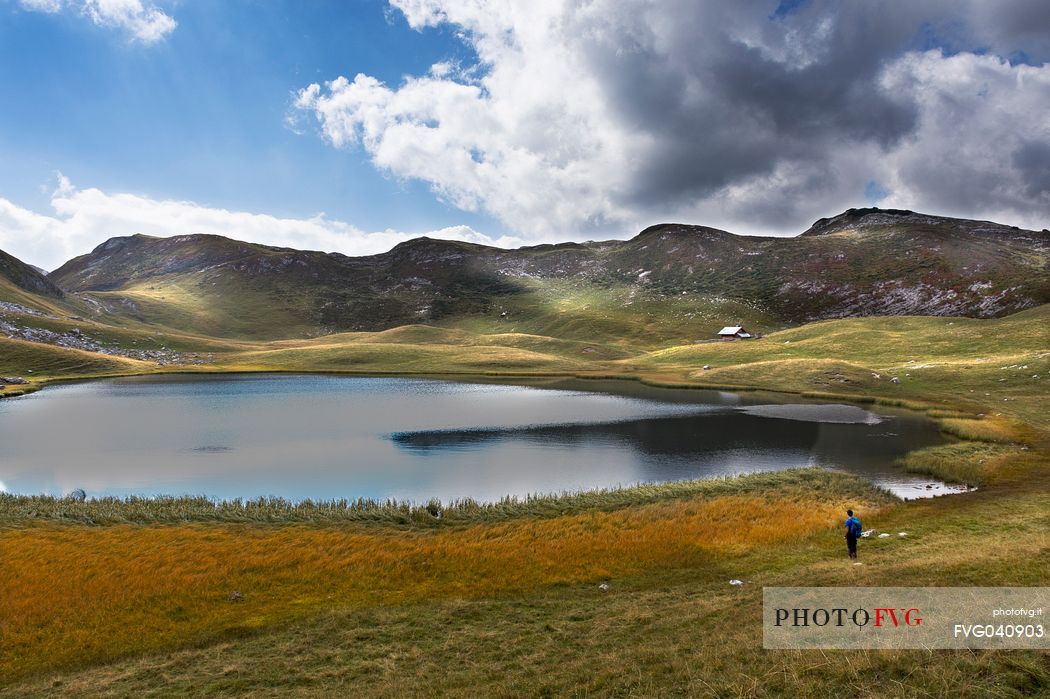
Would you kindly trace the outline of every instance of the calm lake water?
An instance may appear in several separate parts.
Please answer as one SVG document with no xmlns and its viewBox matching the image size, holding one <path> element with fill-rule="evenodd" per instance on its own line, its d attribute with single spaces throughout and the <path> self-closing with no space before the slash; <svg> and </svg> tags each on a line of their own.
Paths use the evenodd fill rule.
<svg viewBox="0 0 1050 699">
<path fill-rule="evenodd" d="M 480 499 L 706 477 L 814 465 L 841 468 L 863 475 L 905 497 L 924 497 L 946 491 L 929 479 L 902 473 L 892 462 L 908 450 L 944 442 L 935 425 L 917 414 L 888 409 L 806 403 L 772 394 L 649 389 L 633 382 L 551 381 L 522 385 L 418 379 L 256 374 L 252 375 L 137 377 L 54 386 L 28 396 L 0 401 L 0 488 L 10 492 L 64 494 L 81 487 L 90 495 L 200 494 L 223 499 L 276 495 L 291 499 L 396 498 L 420 501 L 469 497 Z"/>
</svg>

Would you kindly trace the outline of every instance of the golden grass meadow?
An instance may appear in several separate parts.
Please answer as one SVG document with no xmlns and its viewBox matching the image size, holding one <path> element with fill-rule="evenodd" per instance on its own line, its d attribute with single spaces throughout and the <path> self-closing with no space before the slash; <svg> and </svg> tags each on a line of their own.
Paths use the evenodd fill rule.
<svg viewBox="0 0 1050 699">
<path fill-rule="evenodd" d="M 735 495 L 651 503 L 616 512 L 594 512 L 426 530 L 363 525 L 287 524 L 111 525 L 99 528 L 46 523 L 6 531 L 0 549 L 5 565 L 0 575 L 5 655 L 0 674 L 10 677 L 63 665 L 102 661 L 183 642 L 228 634 L 237 627 L 256 629 L 314 613 L 332 605 L 373 606 L 430 600 L 516 594 L 549 586 L 600 582 L 657 567 L 690 567 L 719 554 L 739 553 L 802 536 L 835 523 L 846 500 L 819 499 L 798 488 L 764 496 Z M 869 511 L 881 498 L 874 492 L 864 505 Z M 245 594 L 244 603 L 230 603 L 230 593 Z M 767 527 L 766 517 L 782 524 Z"/>
</svg>

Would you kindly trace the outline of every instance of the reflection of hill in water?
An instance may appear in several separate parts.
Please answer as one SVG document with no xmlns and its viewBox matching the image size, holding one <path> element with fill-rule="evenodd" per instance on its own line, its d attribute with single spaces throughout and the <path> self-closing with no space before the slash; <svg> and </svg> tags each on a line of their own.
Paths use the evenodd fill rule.
<svg viewBox="0 0 1050 699">
<path fill-rule="evenodd" d="M 607 444 L 614 443 L 648 456 L 685 456 L 742 449 L 809 451 L 817 441 L 821 424 L 755 417 L 738 413 L 708 413 L 702 415 L 654 418 L 612 423 L 564 425 L 472 430 L 445 430 L 396 433 L 392 438 L 395 443 L 407 449 L 422 451 L 460 448 L 510 441 L 520 441 L 562 446 L 579 446 L 596 443 Z"/>
<path fill-rule="evenodd" d="M 812 447 L 818 463 L 822 465 L 848 465 L 851 469 L 873 475 L 894 471 L 894 462 L 908 451 L 943 443 L 944 439 L 936 425 L 923 420 L 903 417 L 886 420 L 877 425 L 863 426 L 836 424 L 819 424 L 815 440 Z"/>
<path fill-rule="evenodd" d="M 661 472 L 673 464 L 675 471 L 688 461 L 695 477 L 705 472 L 736 471 L 761 464 L 763 468 L 785 468 L 813 463 L 856 470 L 873 476 L 894 471 L 894 461 L 907 451 L 943 441 L 934 425 L 918 419 L 893 418 L 876 425 L 809 422 L 756 416 L 735 411 L 731 412 L 645 419 L 611 423 L 468 430 L 440 430 L 397 433 L 391 438 L 399 447 L 418 454 L 444 454 L 450 451 L 484 449 L 517 443 L 565 448 L 593 446 L 613 446 L 636 455 L 641 467 L 653 478 L 673 476 Z M 677 472 L 673 477 L 687 477 Z"/>
</svg>

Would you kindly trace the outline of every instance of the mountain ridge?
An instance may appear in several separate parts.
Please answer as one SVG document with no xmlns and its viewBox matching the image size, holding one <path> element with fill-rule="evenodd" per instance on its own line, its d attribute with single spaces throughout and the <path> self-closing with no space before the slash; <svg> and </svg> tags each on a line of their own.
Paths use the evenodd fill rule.
<svg viewBox="0 0 1050 699">
<path fill-rule="evenodd" d="M 48 283 L 91 305 L 100 319 L 127 319 L 208 335 L 279 339 L 347 331 L 380 331 L 401 325 L 491 322 L 544 315 L 543 327 L 582 312 L 594 315 L 598 306 L 616 306 L 615 312 L 640 324 L 672 307 L 687 318 L 694 306 L 730 324 L 743 321 L 771 328 L 816 320 L 863 315 L 951 315 L 985 317 L 1004 315 L 1050 301 L 1050 234 L 993 223 L 871 208 L 851 210 L 817 221 L 801 235 L 787 238 L 744 236 L 710 227 L 676 223 L 655 224 L 629 239 L 535 245 L 510 250 L 482 244 L 422 237 L 402 242 L 387 252 L 357 257 L 244 242 L 222 236 L 189 234 L 162 238 L 140 235 L 114 237 L 63 265 L 46 277 Z"/>
<path fill-rule="evenodd" d="M 1030 230 L 986 220 L 967 219 L 926 214 L 909 210 L 897 209 L 881 209 L 877 207 L 851 208 L 833 217 L 819 219 L 798 236 L 810 236 L 829 235 L 847 230 L 866 227 L 870 228 L 907 225 L 914 226 L 933 226 L 952 225 L 967 228 L 973 232 L 988 233 L 1013 234 L 1017 233 L 1041 235 L 1049 232 L 1045 229 L 1038 231 Z"/>
</svg>

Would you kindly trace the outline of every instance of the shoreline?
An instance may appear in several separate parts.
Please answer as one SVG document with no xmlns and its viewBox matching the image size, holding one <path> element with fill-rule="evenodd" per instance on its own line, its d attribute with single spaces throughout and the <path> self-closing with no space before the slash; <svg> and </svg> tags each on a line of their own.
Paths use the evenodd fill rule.
<svg viewBox="0 0 1050 699">
<path fill-rule="evenodd" d="M 322 369 L 287 369 L 218 368 L 195 370 L 167 370 L 54 377 L 40 380 L 28 379 L 29 384 L 10 384 L 19 388 L 11 390 L 0 390 L 0 399 L 27 395 L 55 384 L 84 382 L 110 379 L 169 375 L 198 376 L 248 374 L 300 375 L 393 378 L 429 378 L 437 380 L 445 378 L 464 378 L 524 380 L 531 379 L 568 379 L 606 381 L 633 381 L 652 388 L 674 390 L 702 390 L 744 392 L 764 392 L 798 396 L 818 400 L 832 400 L 859 404 L 901 408 L 917 412 L 946 411 L 957 413 L 956 417 L 973 417 L 977 420 L 976 414 L 960 406 L 941 402 L 900 398 L 889 398 L 864 394 L 815 391 L 801 391 L 750 384 L 725 384 L 663 380 L 639 373 L 525 372 L 432 371 L 393 371 L 373 370 L 365 371 Z"/>
<path fill-rule="evenodd" d="M 862 476 L 836 469 L 813 466 L 675 481 L 643 482 L 618 486 L 516 496 L 508 495 L 496 501 L 479 501 L 469 498 L 420 502 L 408 500 L 360 498 L 292 501 L 277 496 L 223 500 L 200 496 L 140 496 L 88 498 L 82 502 L 69 497 L 0 493 L 0 526 L 29 522 L 100 525 L 117 524 L 162 525 L 166 524 L 209 523 L 274 524 L 375 523 L 426 528 L 533 518 L 543 519 L 588 511 L 609 511 L 667 501 L 772 492 L 786 488 L 816 488 L 838 492 L 855 492 L 883 505 L 899 504 L 906 501 Z"/>
</svg>

